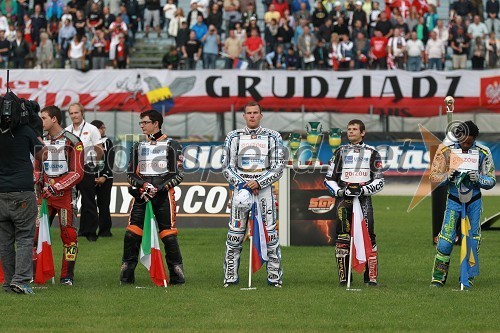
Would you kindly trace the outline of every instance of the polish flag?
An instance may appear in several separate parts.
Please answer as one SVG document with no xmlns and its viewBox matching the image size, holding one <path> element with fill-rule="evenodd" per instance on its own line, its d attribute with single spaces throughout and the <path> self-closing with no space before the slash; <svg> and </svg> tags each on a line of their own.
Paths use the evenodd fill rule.
<svg viewBox="0 0 500 333">
<path fill-rule="evenodd" d="M 55 275 L 50 235 L 48 212 L 48 207 L 46 199 L 42 199 L 42 202 L 40 212 L 40 222 L 38 230 L 38 240 L 36 254 L 36 272 L 34 282 L 37 284 L 44 284 L 48 280 L 54 277 Z"/>
<path fill-rule="evenodd" d="M 158 286 L 167 286 L 167 279 L 161 251 L 159 245 L 158 232 L 151 202 L 149 200 L 146 205 L 146 209 L 140 253 L 140 262 L 148 269 L 152 281 Z"/>
<path fill-rule="evenodd" d="M 353 217 L 352 226 L 351 230 L 353 239 L 353 248 L 351 249 L 352 261 L 352 267 L 355 271 L 359 273 L 363 273 L 364 268 L 370 253 L 372 249 L 371 242 L 361 206 L 360 202 L 358 197 L 354 197 L 353 204 Z"/>
</svg>

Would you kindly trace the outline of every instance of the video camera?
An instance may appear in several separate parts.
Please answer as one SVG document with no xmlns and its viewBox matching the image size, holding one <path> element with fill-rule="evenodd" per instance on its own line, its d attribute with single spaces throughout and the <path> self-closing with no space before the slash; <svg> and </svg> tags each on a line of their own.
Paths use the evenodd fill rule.
<svg viewBox="0 0 500 333">
<path fill-rule="evenodd" d="M 43 127 L 41 119 L 38 114 L 40 111 L 40 107 L 37 102 L 20 98 L 9 89 L 9 71 L 7 71 L 7 92 L 4 96 L 0 96 L 0 129 L 4 132 L 9 130 L 13 130 L 19 126 L 24 125 L 29 125 L 35 132 L 38 136 L 42 136 L 43 132 Z"/>
</svg>

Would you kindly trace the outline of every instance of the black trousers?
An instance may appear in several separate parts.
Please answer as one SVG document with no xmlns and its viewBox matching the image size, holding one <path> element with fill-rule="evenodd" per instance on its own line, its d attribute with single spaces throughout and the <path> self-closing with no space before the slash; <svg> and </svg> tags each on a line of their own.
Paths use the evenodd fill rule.
<svg viewBox="0 0 500 333">
<path fill-rule="evenodd" d="M 92 235 L 96 235 L 98 224 L 99 219 L 98 217 L 96 199 L 95 200 L 96 193 L 95 178 L 94 173 L 85 172 L 83 179 L 77 186 L 78 191 L 80 192 L 81 200 L 80 226 L 79 235 L 83 236 Z"/>
<path fill-rule="evenodd" d="M 109 206 L 110 206 L 111 195 L 111 191 L 113 182 L 113 178 L 108 178 L 103 184 L 95 188 L 97 197 L 97 205 L 99 218 L 98 221 L 99 231 L 99 235 L 110 232 L 112 225 L 112 223 Z"/>
</svg>

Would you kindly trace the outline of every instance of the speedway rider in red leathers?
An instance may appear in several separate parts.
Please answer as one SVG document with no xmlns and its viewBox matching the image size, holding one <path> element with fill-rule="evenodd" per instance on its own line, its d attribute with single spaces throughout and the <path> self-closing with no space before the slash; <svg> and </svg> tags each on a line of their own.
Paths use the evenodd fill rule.
<svg viewBox="0 0 500 333">
<path fill-rule="evenodd" d="M 79 138 L 61 127 L 62 114 L 59 108 L 55 106 L 47 106 L 41 110 L 43 128 L 48 134 L 43 138 L 47 151 L 47 156 L 43 163 L 43 167 L 37 162 L 35 171 L 37 179 L 42 183 L 42 197 L 47 199 L 50 221 L 58 212 L 62 243 L 64 247 L 60 280 L 61 284 L 68 285 L 73 285 L 75 263 L 78 250 L 77 232 L 73 224 L 75 216 L 72 202 L 74 198 L 72 194 L 72 188 L 82 180 L 84 175 L 84 154 L 83 145 Z M 38 242 L 35 238 L 35 247 Z"/>
<path fill-rule="evenodd" d="M 169 138 L 160 131 L 163 121 L 162 114 L 154 110 L 149 110 L 141 113 L 139 123 L 144 134 L 148 136 L 146 141 L 136 143 L 132 150 L 127 175 L 130 185 L 129 192 L 134 198 L 132 209 L 130 215 L 129 224 L 126 229 L 120 278 L 121 284 L 131 284 L 135 282 L 135 276 L 134 272 L 137 264 L 142 237 L 146 206 L 146 201 L 151 200 L 153 210 L 159 229 L 159 235 L 165 247 L 165 255 L 170 277 L 170 284 L 184 284 L 185 280 L 181 253 L 177 238 L 178 231 L 176 227 L 176 203 L 174 195 L 174 187 L 180 184 L 184 178 L 182 148 L 178 142 Z"/>
<path fill-rule="evenodd" d="M 248 191 L 244 187 L 253 191 L 259 202 L 262 214 L 262 219 L 268 232 L 267 251 L 269 259 L 267 265 L 267 283 L 275 287 L 281 287 L 282 281 L 281 253 L 279 245 L 278 232 L 276 228 L 276 210 L 272 184 L 281 177 L 284 166 L 284 154 L 281 136 L 278 132 L 261 127 L 262 111 L 261 106 L 255 102 L 249 102 L 244 109 L 244 116 L 247 127 L 233 131 L 228 134 L 224 143 L 223 162 L 223 174 L 233 188 L 233 201 L 226 244 L 226 250 L 224 266 L 224 287 L 238 283 L 238 272 L 240 257 L 248 219 L 248 212 L 244 212 L 234 204 L 234 200 L 240 191 Z"/>
<path fill-rule="evenodd" d="M 350 236 L 353 206 L 353 197 L 358 196 L 371 240 L 372 250 L 367 260 L 364 276 L 364 283 L 373 286 L 377 285 L 378 268 L 377 259 L 377 247 L 374 230 L 374 220 L 371 196 L 381 191 L 384 185 L 381 157 L 374 147 L 365 144 L 363 140 L 365 133 L 365 124 L 360 120 L 355 119 L 348 122 L 347 135 L 350 143 L 339 147 L 335 152 L 330 162 L 328 172 L 324 182 L 329 191 L 336 199 L 334 208 L 336 220 L 335 233 L 336 256 L 340 285 L 347 284 L 350 249 Z"/>
</svg>

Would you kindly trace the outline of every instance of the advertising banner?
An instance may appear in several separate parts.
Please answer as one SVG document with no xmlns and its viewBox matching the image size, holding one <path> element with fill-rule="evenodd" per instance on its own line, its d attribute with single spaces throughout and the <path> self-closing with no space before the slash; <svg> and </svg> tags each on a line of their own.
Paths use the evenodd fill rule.
<svg viewBox="0 0 500 333">
<path fill-rule="evenodd" d="M 10 88 L 21 97 L 38 101 L 41 107 L 48 105 L 56 105 L 65 110 L 70 104 L 76 102 L 82 103 L 87 110 L 108 111 L 142 111 L 153 108 L 171 113 L 194 112 L 229 112 L 232 104 L 237 111 L 250 101 L 257 101 L 268 111 L 302 112 L 322 111 L 365 114 L 369 113 L 407 117 L 422 117 L 437 116 L 446 96 L 453 96 L 456 100 L 456 112 L 469 112 L 473 111 L 500 112 L 500 76 L 497 70 L 473 71 L 434 71 L 410 72 L 398 70 L 384 71 L 359 70 L 346 72 L 326 71 L 243 71 L 237 70 L 209 71 L 133 70 L 97 70 L 84 73 L 74 70 L 13 70 L 10 75 Z M 7 87 L 6 72 L 0 74 L 0 87 L 5 91 Z"/>
</svg>

